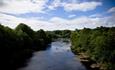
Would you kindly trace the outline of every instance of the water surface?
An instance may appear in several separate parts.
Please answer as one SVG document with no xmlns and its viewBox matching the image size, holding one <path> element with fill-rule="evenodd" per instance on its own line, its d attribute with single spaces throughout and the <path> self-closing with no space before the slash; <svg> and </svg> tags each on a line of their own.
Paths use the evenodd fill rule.
<svg viewBox="0 0 115 70">
<path fill-rule="evenodd" d="M 27 66 L 23 68 L 18 69 L 20 70 L 86 70 L 84 67 L 79 61 L 73 53 L 72 53 L 70 48 L 71 44 L 68 42 L 64 42 L 61 40 L 59 41 L 53 42 L 51 43 L 51 47 L 44 51 L 35 52 L 33 57 L 31 59 L 29 63 L 28 61 L 28 66 Z"/>
</svg>

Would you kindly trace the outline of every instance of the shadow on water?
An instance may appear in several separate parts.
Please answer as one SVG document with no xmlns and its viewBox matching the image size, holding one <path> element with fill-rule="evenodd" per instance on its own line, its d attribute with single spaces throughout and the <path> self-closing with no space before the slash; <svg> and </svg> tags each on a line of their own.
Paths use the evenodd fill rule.
<svg viewBox="0 0 115 70">
<path fill-rule="evenodd" d="M 58 40 L 54 42 L 53 42 L 47 46 L 50 46 L 45 50 L 37 52 L 35 52 L 33 56 L 29 61 L 27 66 L 19 69 L 20 70 L 86 70 L 85 68 L 81 63 L 71 51 L 70 46 L 71 46 L 70 42 L 66 42 L 62 40 Z"/>
<path fill-rule="evenodd" d="M 35 54 L 31 54 L 28 58 L 28 59 L 25 60 L 22 64 L 22 66 L 21 64 L 19 68 L 23 68 L 28 66 L 28 64 L 31 60 L 31 58 L 35 56 Z M 41 49 L 41 51 L 45 51 L 50 49 L 51 48 L 51 44 L 49 44 L 48 43 L 47 48 Z M 34 51 L 33 50 L 33 52 L 34 52 Z M 15 69 L 14 68 L 14 70 L 15 70 Z"/>
</svg>

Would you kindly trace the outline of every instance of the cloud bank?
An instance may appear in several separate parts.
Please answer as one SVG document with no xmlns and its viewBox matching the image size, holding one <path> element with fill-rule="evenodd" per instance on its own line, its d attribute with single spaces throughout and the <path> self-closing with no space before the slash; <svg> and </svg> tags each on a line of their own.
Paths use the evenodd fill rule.
<svg viewBox="0 0 115 70">
<path fill-rule="evenodd" d="M 104 15 L 100 13 L 92 14 L 89 16 L 85 16 L 87 15 L 76 17 L 77 16 L 73 11 L 87 12 L 93 10 L 94 10 L 98 7 L 102 6 L 104 4 L 100 1 L 90 1 L 80 2 L 80 0 L 66 0 L 68 1 L 60 0 L 53 0 L 50 4 L 49 1 L 50 0 L 0 0 L 0 24 L 11 27 L 11 28 L 15 28 L 19 23 L 24 23 L 32 28 L 32 29 L 37 30 L 41 29 L 48 30 L 61 30 L 68 29 L 73 30 L 77 28 L 80 29 L 85 28 L 83 27 L 89 28 L 93 28 L 101 26 L 109 26 L 107 27 L 115 26 L 115 7 L 111 7 L 109 10 L 105 11 L 105 14 L 109 14 L 108 16 L 104 16 Z M 24 15 L 28 13 L 34 13 L 35 16 L 36 15 L 41 15 L 39 14 L 35 14 L 36 13 L 42 13 L 53 14 L 49 12 L 47 12 L 47 10 L 51 11 L 56 12 L 56 16 L 53 16 L 49 18 L 46 15 L 45 17 L 49 19 L 48 20 L 44 20 L 43 21 L 44 17 L 29 17 L 28 18 L 16 16 L 17 15 Z M 63 8 L 64 12 L 62 12 L 61 15 L 62 15 L 67 12 L 69 12 L 68 18 L 63 18 L 59 16 L 57 16 L 61 13 L 59 13 L 53 10 L 57 10 L 57 8 Z M 38 19 L 38 18 L 42 18 L 43 19 Z M 29 14 L 29 15 L 33 15 L 33 14 Z M 49 4 L 47 4 L 48 2 Z M 71 19 L 68 19 L 69 18 Z"/>
<path fill-rule="evenodd" d="M 8 26 L 12 28 L 14 28 L 20 23 L 24 23 L 32 28 L 32 29 L 37 30 L 41 29 L 48 30 L 52 30 L 50 31 L 55 30 L 62 30 L 66 29 L 75 30 L 77 27 L 77 29 L 81 29 L 85 27 L 88 28 L 93 28 L 101 26 L 106 26 L 108 27 L 115 26 L 115 19 L 114 21 L 115 16 L 101 17 L 92 18 L 92 17 L 83 16 L 78 18 L 71 19 L 67 20 L 69 19 L 65 19 L 58 17 L 52 17 L 49 21 L 45 21 L 31 18 L 21 18 L 9 15 L 4 14 L 0 14 L 1 15 L 0 18 L 1 19 L 0 22 L 2 25 Z"/>
<path fill-rule="evenodd" d="M 59 0 L 54 0 L 49 7 L 49 9 L 54 10 L 59 7 L 63 7 L 65 11 L 77 11 L 75 10 L 81 11 L 85 11 L 83 12 L 92 10 L 97 9 L 95 8 L 102 5 L 102 3 L 100 2 L 92 2 L 94 1 L 90 2 L 86 2 L 80 3 L 72 2 L 70 3 L 62 2 Z"/>
<path fill-rule="evenodd" d="M 0 12 L 10 13 L 15 14 L 22 14 L 32 12 L 44 12 L 42 10 L 46 7 L 44 7 L 47 1 L 45 0 L 4 0 L 0 2 L 1 3 L 4 5 L 0 7 Z"/>
</svg>

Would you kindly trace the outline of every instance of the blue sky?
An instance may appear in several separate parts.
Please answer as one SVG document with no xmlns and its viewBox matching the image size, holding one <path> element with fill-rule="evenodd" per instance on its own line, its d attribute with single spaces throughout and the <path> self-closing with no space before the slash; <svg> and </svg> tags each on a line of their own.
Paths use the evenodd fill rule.
<svg viewBox="0 0 115 70">
<path fill-rule="evenodd" d="M 32 29 L 37 30 L 41 29 L 48 30 L 61 30 L 68 29 L 72 30 L 77 29 L 75 28 L 81 29 L 85 27 L 89 28 L 93 28 L 101 26 L 112 27 L 110 26 L 115 26 L 115 0 L 0 0 L 0 23 L 3 25 L 8 26 L 12 28 L 14 28 L 20 23 L 24 23 L 31 27 Z"/>
</svg>

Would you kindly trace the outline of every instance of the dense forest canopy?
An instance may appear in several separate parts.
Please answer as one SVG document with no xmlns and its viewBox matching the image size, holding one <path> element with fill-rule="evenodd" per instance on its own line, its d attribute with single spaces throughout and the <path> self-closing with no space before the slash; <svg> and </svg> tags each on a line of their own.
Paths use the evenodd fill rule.
<svg viewBox="0 0 115 70">
<path fill-rule="evenodd" d="M 72 51 L 77 54 L 80 53 L 84 53 L 89 56 L 91 60 L 96 61 L 96 63 L 98 63 L 106 70 L 114 70 L 115 68 L 115 27 L 98 27 L 94 29 L 91 29 L 85 28 L 81 30 L 77 30 L 73 32 L 72 32 L 71 36 L 72 46 Z"/>
<path fill-rule="evenodd" d="M 0 66 L 1 64 L 0 69 L 4 68 L 2 69 L 6 70 L 9 69 L 14 70 L 19 67 L 24 65 L 24 61 L 25 63 L 29 57 L 30 58 L 31 57 L 33 52 L 39 50 L 46 49 L 48 44 L 51 42 L 51 38 L 50 37 L 45 31 L 41 30 L 37 31 L 33 31 L 30 27 L 22 23 L 20 24 L 14 29 L 10 29 L 9 27 L 5 27 L 2 25 L 0 25 L 0 56 L 1 54 L 0 62 Z"/>
</svg>

